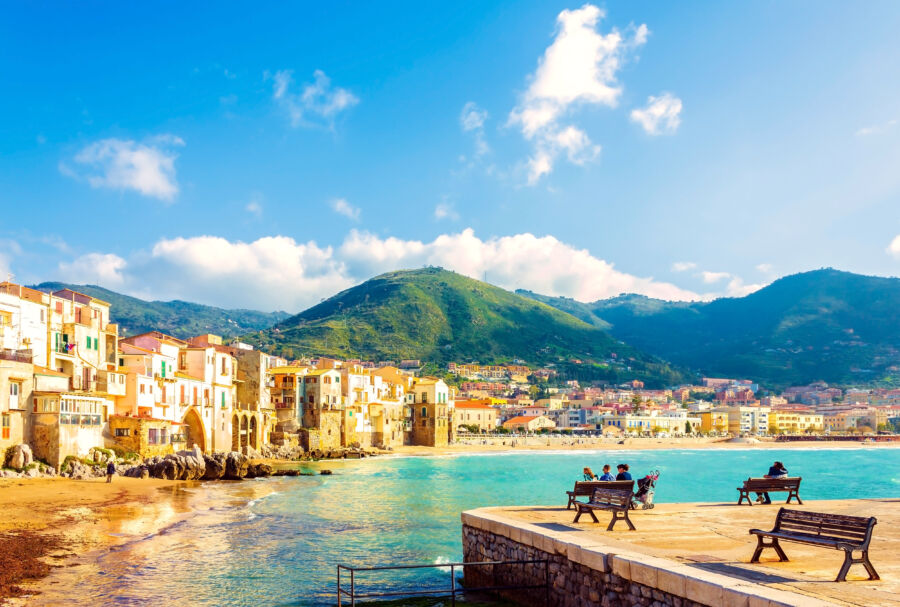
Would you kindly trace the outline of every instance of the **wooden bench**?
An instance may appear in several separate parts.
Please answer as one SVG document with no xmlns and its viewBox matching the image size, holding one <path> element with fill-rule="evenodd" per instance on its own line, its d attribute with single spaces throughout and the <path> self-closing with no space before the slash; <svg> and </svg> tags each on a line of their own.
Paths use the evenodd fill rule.
<svg viewBox="0 0 900 607">
<path fill-rule="evenodd" d="M 602 488 L 609 488 L 632 491 L 634 484 L 633 479 L 628 481 L 576 481 L 573 490 L 566 492 L 568 496 L 567 510 L 571 508 L 576 501 L 576 497 L 591 497 L 595 489 Z"/>
<path fill-rule="evenodd" d="M 778 492 L 788 492 L 789 494 L 785 503 L 791 503 L 792 499 L 796 498 L 798 505 L 803 503 L 799 497 L 799 486 L 803 477 L 783 477 L 781 478 L 749 478 L 743 482 L 743 486 L 736 489 L 740 492 L 737 505 L 740 505 L 745 498 L 749 505 L 753 506 L 753 501 L 750 497 L 751 492 L 761 493 Z"/>
<path fill-rule="evenodd" d="M 588 513 L 595 523 L 600 523 L 593 510 L 603 510 L 612 512 L 612 518 L 608 526 L 607 531 L 613 530 L 615 523 L 620 520 L 625 520 L 630 530 L 636 530 L 628 515 L 630 508 L 633 494 L 631 490 L 625 489 L 603 488 L 596 488 L 593 493 L 589 502 L 573 502 L 577 512 L 573 522 L 577 523 L 583 513 Z"/>
<path fill-rule="evenodd" d="M 758 544 L 751 560 L 752 564 L 758 562 L 763 548 L 773 548 L 778 555 L 780 561 L 789 561 L 779 543 L 780 540 L 820 546 L 844 551 L 846 557 L 835 581 L 841 582 L 846 580 L 846 576 L 852 564 L 863 564 L 869 575 L 870 580 L 880 579 L 868 557 L 868 550 L 873 528 L 877 521 L 875 517 L 862 517 L 802 511 L 786 509 L 782 507 L 778 513 L 774 527 L 770 532 L 752 528 L 749 533 L 757 536 Z M 855 560 L 852 555 L 855 550 L 861 552 L 861 558 Z M 764 538 L 772 538 L 769 543 L 764 542 Z"/>
</svg>

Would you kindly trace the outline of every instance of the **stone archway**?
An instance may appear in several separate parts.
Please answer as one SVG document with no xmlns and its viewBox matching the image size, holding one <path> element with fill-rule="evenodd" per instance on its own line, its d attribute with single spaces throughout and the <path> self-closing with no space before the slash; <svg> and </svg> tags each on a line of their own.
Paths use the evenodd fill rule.
<svg viewBox="0 0 900 607">
<path fill-rule="evenodd" d="M 255 449 L 259 448 L 258 447 L 257 428 L 257 420 L 255 416 L 250 418 L 249 425 L 249 436 L 250 446 Z"/>
<path fill-rule="evenodd" d="M 201 417 L 195 408 L 190 408 L 182 420 L 186 442 L 186 449 L 191 450 L 197 445 L 203 453 L 207 452 L 205 431 Z"/>
<path fill-rule="evenodd" d="M 240 451 L 240 424 L 238 416 L 234 415 L 232 419 L 232 432 L 231 451 Z"/>
<path fill-rule="evenodd" d="M 241 416 L 241 423 L 240 442 L 242 448 L 248 445 L 248 420 L 246 416 Z"/>
</svg>

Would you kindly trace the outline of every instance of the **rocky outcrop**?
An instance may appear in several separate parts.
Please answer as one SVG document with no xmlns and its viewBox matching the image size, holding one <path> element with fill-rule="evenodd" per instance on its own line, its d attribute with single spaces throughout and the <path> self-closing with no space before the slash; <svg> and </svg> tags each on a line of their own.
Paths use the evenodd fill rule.
<svg viewBox="0 0 900 607">
<path fill-rule="evenodd" d="M 250 458 L 238 452 L 228 452 L 225 457 L 225 462 L 226 468 L 223 478 L 229 480 L 239 480 L 246 477 Z"/>
<path fill-rule="evenodd" d="M 263 459 L 264 457 L 263 455 L 251 446 L 247 445 L 241 448 L 241 453 L 246 456 L 251 460 L 258 459 Z"/>
<path fill-rule="evenodd" d="M 11 447 L 7 450 L 4 465 L 8 468 L 12 468 L 18 470 L 23 470 L 34 461 L 32 451 L 30 446 L 26 444 L 19 444 Z"/>
<path fill-rule="evenodd" d="M 285 444 L 280 446 L 272 445 L 262 445 L 260 452 L 263 457 L 271 459 L 286 460 L 298 460 L 303 457 L 305 453 L 302 447 L 298 445 L 293 446 Z"/>
<path fill-rule="evenodd" d="M 226 470 L 226 458 L 224 453 L 205 454 L 204 457 L 206 465 L 206 470 L 201 480 L 219 480 L 224 477 Z"/>
<path fill-rule="evenodd" d="M 255 478 L 272 476 L 274 473 L 274 467 L 268 464 L 261 462 L 255 462 L 248 465 L 247 473 L 245 478 Z"/>
</svg>

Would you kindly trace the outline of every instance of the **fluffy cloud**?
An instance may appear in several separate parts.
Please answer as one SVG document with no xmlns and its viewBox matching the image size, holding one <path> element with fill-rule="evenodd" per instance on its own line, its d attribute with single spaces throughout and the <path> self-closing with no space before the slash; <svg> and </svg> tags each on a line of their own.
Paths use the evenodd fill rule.
<svg viewBox="0 0 900 607">
<path fill-rule="evenodd" d="M 696 268 L 697 264 L 693 262 L 674 262 L 672 265 L 672 271 L 677 272 L 683 272 L 691 270 Z"/>
<path fill-rule="evenodd" d="M 550 236 L 537 236 L 528 233 L 480 239 L 471 228 L 460 232 L 444 234 L 429 242 L 390 237 L 385 238 L 363 231 L 352 230 L 339 247 L 321 247 L 312 241 L 303 243 L 286 236 L 265 237 L 251 242 L 230 241 L 220 237 L 202 236 L 159 240 L 148 253 L 135 253 L 127 262 L 114 255 L 90 254 L 60 268 L 63 280 L 85 281 L 109 285 L 143 298 L 162 299 L 177 298 L 225 307 L 246 307 L 269 310 L 280 309 L 296 312 L 381 272 L 435 265 L 490 282 L 509 289 L 522 288 L 550 295 L 560 295 L 588 301 L 630 292 L 666 299 L 687 300 L 705 297 L 653 278 L 637 277 L 618 270 L 612 264 Z"/>
<path fill-rule="evenodd" d="M 353 221 L 359 221 L 361 212 L 359 208 L 352 205 L 344 198 L 340 198 L 332 201 L 331 203 L 331 207 L 333 211 L 350 219 Z"/>
<path fill-rule="evenodd" d="M 755 266 L 758 271 L 762 273 L 767 274 L 771 273 L 773 269 L 773 265 L 768 263 L 761 263 Z"/>
<path fill-rule="evenodd" d="M 716 294 L 714 296 L 743 297 L 761 289 L 767 285 L 765 283 L 745 284 L 741 278 L 733 277 L 729 282 L 724 293 Z"/>
<path fill-rule="evenodd" d="M 359 99 L 347 89 L 332 86 L 330 80 L 322 70 L 315 70 L 313 82 L 304 84 L 299 92 L 292 92 L 293 72 L 289 70 L 277 71 L 272 77 L 273 83 L 273 98 L 288 114 L 292 127 L 320 125 L 324 122 L 327 126 L 332 127 L 336 116 L 343 111 L 359 103 Z"/>
<path fill-rule="evenodd" d="M 83 148 L 73 159 L 81 167 L 77 170 L 62 164 L 59 169 L 66 175 L 85 180 L 94 188 L 108 188 L 122 190 L 134 190 L 145 196 L 172 201 L 179 191 L 174 164 L 177 157 L 173 149 L 184 145 L 184 141 L 175 135 L 160 135 L 140 143 L 135 141 L 112 138 L 100 140 Z"/>
<path fill-rule="evenodd" d="M 900 235 L 897 235 L 891 242 L 887 248 L 887 252 L 897 259 L 900 259 Z"/>
<path fill-rule="evenodd" d="M 649 95 L 647 106 L 641 109 L 633 109 L 630 115 L 631 120 L 641 125 L 646 133 L 651 135 L 674 134 L 680 125 L 680 115 L 682 108 L 682 101 L 669 93 L 664 93 L 658 97 Z"/>
<path fill-rule="evenodd" d="M 69 262 L 61 262 L 58 267 L 61 277 L 67 282 L 94 284 L 117 288 L 125 283 L 125 277 L 123 273 L 127 265 L 126 260 L 114 254 L 104 254 L 95 252 L 83 255 Z"/>
<path fill-rule="evenodd" d="M 702 271 L 701 274 L 704 283 L 709 284 L 715 283 L 728 278 L 731 277 L 731 274 L 727 272 L 718 272 Z"/>
<path fill-rule="evenodd" d="M 573 126 L 560 124 L 571 108 L 586 105 L 616 106 L 622 90 L 616 78 L 625 53 L 645 42 L 649 33 L 645 24 L 636 28 L 629 39 L 614 28 L 606 35 L 597 32 L 597 25 L 606 13 L 594 5 L 587 4 L 579 9 L 562 11 L 557 18 L 557 31 L 554 39 L 540 60 L 536 71 L 531 77 L 529 87 L 509 116 L 508 124 L 519 126 L 525 138 L 534 143 L 534 151 L 528 163 L 529 168 L 528 183 L 534 184 L 551 171 L 558 155 L 564 151 L 572 162 L 582 163 L 596 156 L 601 146 L 594 145 L 585 132 Z"/>
</svg>

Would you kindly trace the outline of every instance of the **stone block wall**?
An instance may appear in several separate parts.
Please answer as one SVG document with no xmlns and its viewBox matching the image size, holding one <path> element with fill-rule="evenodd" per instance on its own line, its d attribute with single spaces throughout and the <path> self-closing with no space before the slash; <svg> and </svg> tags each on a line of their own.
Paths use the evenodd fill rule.
<svg viewBox="0 0 900 607">
<path fill-rule="evenodd" d="M 511 519 L 489 508 L 462 513 L 463 556 L 465 562 L 523 560 L 547 560 L 550 582 L 549 607 L 720 607 L 823 607 L 833 604 L 808 596 L 701 569 L 687 564 L 606 545 L 601 537 Z M 527 585 L 542 584 L 545 578 L 544 565 L 495 566 L 495 572 L 483 567 L 466 567 L 465 582 L 467 586 Z M 506 598 L 527 607 L 542 607 L 547 604 L 543 589 L 505 594 Z"/>
<path fill-rule="evenodd" d="M 549 607 L 700 607 L 707 605 L 642 584 L 617 574 L 604 564 L 602 570 L 569 561 L 565 556 L 556 555 L 468 526 L 463 526 L 464 562 L 519 560 L 547 560 L 550 584 Z M 526 564 L 478 568 L 466 568 L 465 585 L 475 587 L 542 584 L 547 574 L 543 565 Z M 535 589 L 528 592 L 508 591 L 506 597 L 527 607 L 543 607 L 547 604 L 544 591 Z"/>
</svg>

